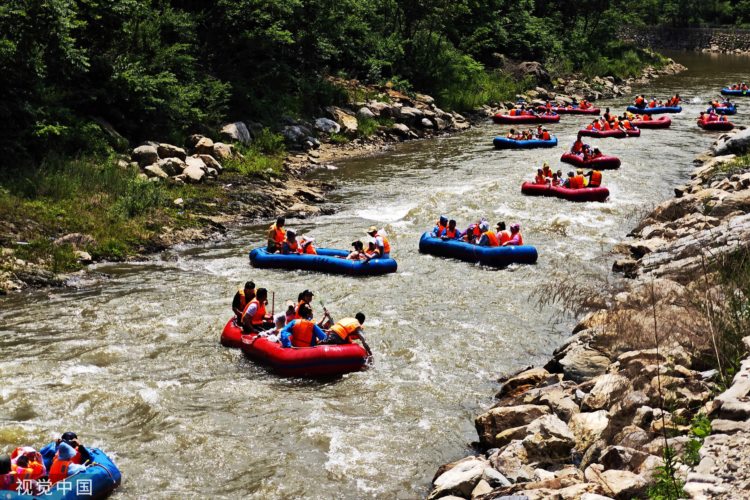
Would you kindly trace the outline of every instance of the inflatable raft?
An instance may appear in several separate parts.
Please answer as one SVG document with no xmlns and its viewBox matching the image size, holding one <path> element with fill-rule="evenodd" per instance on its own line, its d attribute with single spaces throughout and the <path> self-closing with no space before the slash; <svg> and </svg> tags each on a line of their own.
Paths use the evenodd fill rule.
<svg viewBox="0 0 750 500">
<path fill-rule="evenodd" d="M 536 248 L 528 245 L 516 246 L 492 247 L 479 246 L 456 240 L 443 240 L 439 238 L 432 237 L 429 232 L 425 232 L 419 240 L 419 252 L 443 257 L 447 257 L 494 267 L 506 267 L 511 264 L 534 264 L 537 260 L 538 256 Z"/>
<path fill-rule="evenodd" d="M 631 124 L 635 127 L 642 129 L 660 129 L 669 128 L 672 122 L 670 116 L 662 116 L 657 118 L 649 120 L 631 120 Z"/>
<path fill-rule="evenodd" d="M 226 324 L 222 332 L 220 339 L 220 344 L 226 347 L 237 348 L 241 348 L 242 328 L 237 322 L 237 318 L 233 316 Z"/>
<path fill-rule="evenodd" d="M 713 109 L 716 114 L 723 115 L 733 115 L 737 113 L 737 109 L 736 105 L 733 104 L 729 106 L 721 106 L 709 108 L 710 109 L 708 110 Z"/>
<path fill-rule="evenodd" d="M 583 129 L 578 131 L 578 138 L 582 137 L 605 138 L 617 138 L 619 139 L 629 137 L 640 137 L 640 129 L 630 130 L 626 132 L 620 129 L 602 130 L 593 130 Z"/>
<path fill-rule="evenodd" d="M 746 96 L 750 95 L 750 90 L 743 90 L 726 88 L 722 88 L 721 93 L 722 95 L 733 96 Z"/>
<path fill-rule="evenodd" d="M 299 254 L 286 254 L 268 253 L 263 247 L 252 250 L 249 255 L 250 261 L 253 267 L 262 268 L 275 268 L 291 270 L 301 270 L 316 271 L 337 274 L 345 274 L 357 276 L 378 275 L 397 272 L 397 262 L 388 256 L 374 259 L 366 262 L 347 260 L 348 251 L 335 249 L 317 248 L 317 255 Z"/>
<path fill-rule="evenodd" d="M 557 146 L 558 142 L 557 138 L 553 136 L 550 140 L 535 139 L 529 140 L 517 140 L 499 136 L 494 138 L 493 144 L 496 149 L 524 149 L 545 148 L 549 148 Z"/>
<path fill-rule="evenodd" d="M 575 189 L 571 189 L 559 186 L 552 186 L 548 184 L 541 185 L 530 182 L 524 182 L 521 187 L 521 192 L 526 195 L 533 196 L 544 196 L 555 197 L 576 202 L 604 202 L 609 196 L 609 190 L 605 187 Z"/>
<path fill-rule="evenodd" d="M 528 124 L 551 123 L 557 123 L 560 119 L 560 115 L 556 114 L 526 115 L 521 115 L 511 116 L 507 114 L 498 113 L 493 116 L 493 120 L 495 123 L 506 124 Z"/>
<path fill-rule="evenodd" d="M 569 152 L 562 154 L 561 161 L 581 168 L 588 168 L 601 170 L 610 169 L 616 169 L 621 166 L 621 162 L 619 158 L 612 156 L 601 156 L 584 160 L 582 156 Z"/>
<path fill-rule="evenodd" d="M 39 495 L 32 495 L 22 494 L 15 491 L 1 491 L 0 496 L 3 500 L 29 500 L 33 499 L 58 500 L 88 500 L 104 498 L 120 485 L 121 479 L 121 472 L 104 452 L 97 448 L 87 448 L 92 460 L 91 464 L 87 466 L 86 470 L 55 483 L 47 493 Z M 44 460 L 48 470 L 51 465 L 51 461 Z"/>
<path fill-rule="evenodd" d="M 698 120 L 698 126 L 704 130 L 715 131 L 728 131 L 734 129 L 734 124 L 730 121 L 725 121 L 711 120 L 713 121 L 705 120 Z"/>
<path fill-rule="evenodd" d="M 583 109 L 576 106 L 567 106 L 563 107 L 553 106 L 551 108 L 551 112 L 559 114 L 568 114 L 591 115 L 600 115 L 600 109 L 595 107 Z M 537 109 L 540 112 L 546 112 L 547 108 L 544 106 L 538 106 Z"/>
<path fill-rule="evenodd" d="M 251 334 L 242 336 L 241 343 L 241 349 L 246 356 L 268 367 L 276 373 L 283 376 L 304 377 L 312 378 L 334 376 L 365 369 L 368 356 L 364 348 L 358 344 L 328 345 L 318 345 L 314 347 L 294 348 L 283 348 L 280 343 L 272 342 L 265 338 Z"/>
<path fill-rule="evenodd" d="M 678 113 L 682 111 L 682 106 L 666 106 L 648 107 L 640 108 L 633 105 L 627 106 L 627 111 L 634 113 L 643 114 L 649 114 Z"/>
</svg>

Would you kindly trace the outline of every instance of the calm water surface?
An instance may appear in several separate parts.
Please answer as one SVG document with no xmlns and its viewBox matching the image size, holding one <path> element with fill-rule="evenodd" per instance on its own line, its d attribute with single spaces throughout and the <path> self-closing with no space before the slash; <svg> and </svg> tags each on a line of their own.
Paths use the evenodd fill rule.
<svg viewBox="0 0 750 500">
<path fill-rule="evenodd" d="M 634 226 L 636 216 L 671 195 L 672 188 L 686 179 L 693 159 L 716 135 L 700 131 L 693 122 L 699 110 L 725 83 L 748 78 L 749 58 L 729 56 L 677 55 L 691 70 L 676 77 L 662 78 L 641 91 L 663 97 L 678 91 L 690 101 L 669 130 L 644 131 L 641 139 L 589 141 L 623 160 L 622 169 L 603 173 L 612 200 L 604 204 L 579 204 L 520 195 L 520 184 L 544 161 L 568 171 L 558 160 L 587 117 L 566 117 L 551 127 L 561 146 L 552 150 L 494 151 L 490 140 L 501 128 L 488 122 L 460 136 L 403 144 L 385 155 L 339 163 L 336 170 L 315 174 L 338 185 L 330 200 L 337 208 L 335 215 L 288 223 L 325 246 L 346 247 L 373 223 L 388 231 L 399 266 L 398 274 L 368 279 L 251 269 L 246 252 L 261 242 L 266 224 L 238 229 L 222 242 L 176 249 L 149 263 L 97 266 L 113 279 L 79 290 L 59 290 L 2 298 L 0 309 L 0 451 L 24 443 L 41 444 L 56 432 L 77 430 L 86 443 L 112 454 L 125 479 L 115 498 L 416 498 L 424 495 L 437 465 L 461 457 L 476 437 L 472 418 L 490 403 L 498 374 L 543 361 L 569 333 L 572 320 L 559 320 L 561 310 L 536 308 L 532 293 L 544 285 L 565 279 L 579 280 L 608 276 L 612 260 L 606 252 Z M 377 359 L 372 369 L 324 383 L 278 378 L 218 343 L 220 330 L 230 315 L 231 296 L 247 278 L 276 292 L 276 309 L 307 287 L 315 291 L 317 312 L 321 299 L 337 318 L 364 310 L 368 337 Z M 460 227 L 478 218 L 521 222 L 526 242 L 539 248 L 539 264 L 498 270 L 418 254 L 418 237 L 442 213 L 458 219 Z M 599 103 L 622 111 L 630 98 Z M 742 99 L 738 124 L 749 123 Z"/>
</svg>

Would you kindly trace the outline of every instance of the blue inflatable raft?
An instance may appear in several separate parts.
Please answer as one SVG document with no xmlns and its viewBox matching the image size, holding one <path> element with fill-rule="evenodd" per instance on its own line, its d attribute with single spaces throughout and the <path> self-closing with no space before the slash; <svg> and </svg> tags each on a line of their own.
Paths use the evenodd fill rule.
<svg viewBox="0 0 750 500">
<path fill-rule="evenodd" d="M 291 270 L 303 270 L 323 272 L 337 274 L 345 274 L 357 276 L 378 275 L 397 272 L 397 262 L 388 256 L 381 258 L 376 258 L 366 262 L 347 260 L 348 251 L 335 249 L 317 248 L 317 255 L 299 254 L 287 254 L 269 253 L 264 247 L 252 250 L 249 255 L 250 261 L 254 267 L 263 268 L 275 268 Z"/>
<path fill-rule="evenodd" d="M 488 247 L 475 245 L 456 240 L 444 240 L 430 236 L 430 232 L 425 232 L 422 236 L 419 243 L 419 252 L 444 257 L 454 258 L 470 262 L 477 262 L 483 265 L 497 267 L 505 267 L 513 263 L 526 264 L 534 264 L 537 260 L 538 256 L 536 248 L 528 245 L 518 246 Z"/>
<path fill-rule="evenodd" d="M 733 115 L 737 113 L 737 109 L 736 105 L 732 104 L 731 106 L 724 106 L 714 107 L 712 106 L 708 108 L 707 112 L 713 109 L 716 114 L 725 115 Z"/>
<path fill-rule="evenodd" d="M 726 88 L 722 88 L 721 93 L 722 95 L 735 96 L 749 96 L 750 94 L 750 90 L 743 90 Z"/>
<path fill-rule="evenodd" d="M 36 495 L 21 494 L 16 491 L 3 491 L 0 495 L 1 500 L 29 500 L 34 499 L 57 500 L 88 500 L 104 498 L 120 485 L 121 479 L 120 471 L 104 452 L 96 448 L 86 448 L 91 456 L 92 463 L 88 464 L 86 470 L 54 484 L 46 494 Z M 52 462 L 47 464 L 48 469 Z"/>
<path fill-rule="evenodd" d="M 683 110 L 681 106 L 660 106 L 652 108 L 646 107 L 642 108 L 632 105 L 627 107 L 627 111 L 633 113 L 642 114 L 646 114 L 650 115 L 652 114 L 675 113 L 679 113 Z"/>
<path fill-rule="evenodd" d="M 493 144 L 496 149 L 522 149 L 545 148 L 549 148 L 557 146 L 558 142 L 557 138 L 553 136 L 550 140 L 533 139 L 531 140 L 517 140 L 499 136 L 494 138 Z"/>
</svg>

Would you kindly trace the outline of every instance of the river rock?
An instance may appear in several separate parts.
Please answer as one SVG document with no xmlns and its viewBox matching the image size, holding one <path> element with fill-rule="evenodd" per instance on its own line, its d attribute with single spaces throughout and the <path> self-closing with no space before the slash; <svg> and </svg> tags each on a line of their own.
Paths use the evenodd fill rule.
<svg viewBox="0 0 750 500">
<path fill-rule="evenodd" d="M 186 159 L 186 153 L 184 149 L 170 144 L 164 143 L 160 143 L 157 148 L 157 152 L 159 157 L 163 159 L 170 158 L 177 158 L 183 161 Z"/>
<path fill-rule="evenodd" d="M 427 118 L 422 118 L 420 122 L 420 125 L 424 128 L 430 129 L 435 128 L 435 127 L 431 120 Z"/>
<path fill-rule="evenodd" d="M 563 422 L 568 422 L 572 416 L 580 411 L 578 405 L 560 384 L 556 384 L 551 386 L 546 386 L 531 390 L 522 395 L 519 402 L 525 404 L 543 405 L 548 406 Z"/>
<path fill-rule="evenodd" d="M 493 488 L 486 480 L 480 478 L 480 480 L 472 491 L 470 498 L 474 499 L 480 496 L 491 492 Z"/>
<path fill-rule="evenodd" d="M 70 233 L 54 240 L 53 245 L 57 246 L 66 245 L 71 245 L 75 249 L 83 249 L 95 244 L 96 240 L 91 236 L 87 234 L 77 233 Z"/>
<path fill-rule="evenodd" d="M 539 367 L 535 367 L 523 371 L 511 377 L 505 381 L 496 395 L 497 399 L 506 396 L 516 396 L 525 392 L 532 388 L 550 376 L 549 372 L 543 368 Z"/>
<path fill-rule="evenodd" d="M 573 380 L 577 382 L 581 382 L 605 373 L 610 363 L 610 359 L 599 351 L 584 345 L 574 345 L 565 352 L 564 356 L 555 362 L 560 368 L 566 379 Z M 550 370 L 549 365 L 546 368 Z"/>
<path fill-rule="evenodd" d="M 458 462 L 455 466 L 438 477 L 433 484 L 433 490 L 428 498 L 435 499 L 453 494 L 465 498 L 470 496 L 473 490 L 482 478 L 484 470 L 489 467 L 488 462 L 477 457 L 470 457 L 465 460 Z"/>
<path fill-rule="evenodd" d="M 160 159 L 157 164 L 159 168 L 170 176 L 180 175 L 183 172 L 187 165 L 184 161 L 176 157 L 169 157 Z"/>
<path fill-rule="evenodd" d="M 582 401 L 581 409 L 585 411 L 593 411 L 603 409 L 608 409 L 619 400 L 632 388 L 629 380 L 621 375 L 615 374 L 605 374 L 596 378 L 594 386 L 586 397 Z"/>
<path fill-rule="evenodd" d="M 331 118 L 341 125 L 344 132 L 349 134 L 353 134 L 357 132 L 358 126 L 357 118 L 355 116 L 340 108 L 335 106 L 330 106 L 324 109 L 331 117 Z"/>
<path fill-rule="evenodd" d="M 551 83 L 550 76 L 549 74 L 542 64 L 538 62 L 521 62 L 516 68 L 514 72 L 521 77 L 533 77 L 537 83 L 541 85 L 546 85 Z"/>
<path fill-rule="evenodd" d="M 527 426 L 527 435 L 521 442 L 526 448 L 529 459 L 536 462 L 554 463 L 561 459 L 565 459 L 570 456 L 570 452 L 576 443 L 575 437 L 566 424 L 555 415 L 544 415 Z"/>
<path fill-rule="evenodd" d="M 601 454 L 599 461 L 604 467 L 605 470 L 613 469 L 626 470 L 633 472 L 637 472 L 640 467 L 650 454 L 631 448 L 620 446 L 608 446 Z"/>
<path fill-rule="evenodd" d="M 201 159 L 207 168 L 216 170 L 219 174 L 223 171 L 223 167 L 213 156 L 209 155 L 197 155 L 198 158 Z"/>
<path fill-rule="evenodd" d="M 288 125 L 282 128 L 281 133 L 285 140 L 288 145 L 295 146 L 300 146 L 307 136 L 309 135 L 304 128 L 298 125 Z"/>
<path fill-rule="evenodd" d="M 195 153 L 200 154 L 214 154 L 214 142 L 210 138 L 206 137 L 201 137 L 195 145 L 194 147 Z"/>
<path fill-rule="evenodd" d="M 709 149 L 715 156 L 721 156 L 729 154 L 742 155 L 746 154 L 750 148 L 750 129 L 745 129 L 727 137 L 726 139 L 721 139 Z"/>
<path fill-rule="evenodd" d="M 187 182 L 196 183 L 200 183 L 206 173 L 207 168 L 201 159 L 196 157 L 189 157 L 187 160 L 187 166 L 183 172 L 184 177 Z"/>
<path fill-rule="evenodd" d="M 393 116 L 393 112 L 392 107 L 390 104 L 380 101 L 371 101 L 367 103 L 367 108 L 377 117 L 382 117 L 387 118 Z"/>
<path fill-rule="evenodd" d="M 252 136 L 248 128 L 244 122 L 239 121 L 225 124 L 221 129 L 220 133 L 222 137 L 230 142 L 238 142 L 246 145 L 252 143 Z"/>
<path fill-rule="evenodd" d="M 234 156 L 234 151 L 232 146 L 224 143 L 216 142 L 213 146 L 213 151 L 212 156 L 221 160 L 225 160 L 230 158 Z"/>
<path fill-rule="evenodd" d="M 489 456 L 490 464 L 505 477 L 513 483 L 528 481 L 533 478 L 534 472 L 534 468 L 528 465 L 528 458 L 526 449 L 520 440 L 516 440 Z"/>
<path fill-rule="evenodd" d="M 576 449 L 582 452 L 586 450 L 590 445 L 601 438 L 608 426 L 609 422 L 606 410 L 600 410 L 595 412 L 579 413 L 572 416 L 569 423 L 569 427 L 575 436 L 576 442 Z"/>
<path fill-rule="evenodd" d="M 519 406 L 496 407 L 477 417 L 475 421 L 475 425 L 482 445 L 488 448 L 495 447 L 495 437 L 505 430 L 530 424 L 534 420 L 551 412 L 547 406 L 531 405 L 517 405 Z"/>
<path fill-rule="evenodd" d="M 164 179 L 168 178 L 170 176 L 157 164 L 147 165 L 143 170 L 149 178 L 153 178 Z"/>
<path fill-rule="evenodd" d="M 402 139 L 410 137 L 412 133 L 408 126 L 404 124 L 400 123 L 396 123 L 391 127 L 390 131 Z"/>
<path fill-rule="evenodd" d="M 153 164 L 157 162 L 159 158 L 156 147 L 149 145 L 143 145 L 134 149 L 131 155 L 131 159 L 139 164 L 140 168 Z"/>
<path fill-rule="evenodd" d="M 369 119 L 371 120 L 376 118 L 376 117 L 375 113 L 365 106 L 362 106 L 357 112 L 357 118 L 366 120 Z"/>
<path fill-rule="evenodd" d="M 82 264 L 89 264 L 93 261 L 92 257 L 88 252 L 80 250 L 76 250 L 75 249 L 74 254 L 78 262 Z"/>
<path fill-rule="evenodd" d="M 649 484 L 647 479 L 632 472 L 619 470 L 606 470 L 602 471 L 602 465 L 595 464 L 588 467 L 584 473 L 587 481 L 598 483 L 602 486 L 607 493 L 612 495 L 615 499 L 620 500 L 630 499 L 636 497 L 640 498 L 644 493 Z"/>
<path fill-rule="evenodd" d="M 415 122 L 420 121 L 423 115 L 422 111 L 417 108 L 406 106 L 404 106 L 399 109 L 399 113 L 398 115 L 400 119 L 406 122 Z"/>
<path fill-rule="evenodd" d="M 326 134 L 339 133 L 342 127 L 335 121 L 328 118 L 317 118 L 314 123 L 315 129 L 321 132 Z"/>
</svg>

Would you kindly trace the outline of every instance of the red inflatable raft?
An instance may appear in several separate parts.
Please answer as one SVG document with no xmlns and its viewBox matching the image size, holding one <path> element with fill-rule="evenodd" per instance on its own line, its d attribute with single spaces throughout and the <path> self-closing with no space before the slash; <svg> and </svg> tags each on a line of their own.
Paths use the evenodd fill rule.
<svg viewBox="0 0 750 500">
<path fill-rule="evenodd" d="M 698 119 L 698 126 L 705 130 L 716 131 L 728 131 L 734 129 L 734 125 L 731 121 L 706 120 L 702 120 Z"/>
<path fill-rule="evenodd" d="M 237 323 L 236 318 L 232 317 L 227 323 L 224 328 L 221 335 L 220 340 L 221 345 L 226 347 L 237 348 L 241 348 L 242 328 Z"/>
<path fill-rule="evenodd" d="M 521 187 L 521 192 L 526 195 L 533 196 L 546 196 L 555 197 L 576 202 L 604 202 L 609 196 L 609 190 L 605 187 L 575 189 L 571 189 L 559 186 L 552 186 L 548 184 L 541 185 L 530 182 L 524 182 Z"/>
<path fill-rule="evenodd" d="M 662 115 L 657 118 L 650 120 L 632 120 L 631 123 L 634 127 L 641 129 L 658 129 L 669 128 L 672 122 L 670 117 L 666 115 Z"/>
<path fill-rule="evenodd" d="M 595 107 L 583 109 L 579 107 L 569 106 L 552 106 L 550 110 L 551 112 L 559 114 L 568 114 L 591 115 L 600 115 L 600 109 Z M 538 111 L 543 112 L 547 111 L 546 106 L 538 106 L 537 109 Z"/>
<path fill-rule="evenodd" d="M 493 116 L 493 120 L 495 123 L 506 124 L 525 124 L 548 123 L 554 123 L 559 122 L 561 116 L 557 114 L 525 115 L 519 115 L 513 116 L 506 114 L 498 113 Z"/>
<path fill-rule="evenodd" d="M 328 345 L 319 345 L 314 347 L 296 348 L 284 348 L 278 343 L 269 341 L 266 338 L 251 334 L 242 336 L 241 343 L 241 348 L 244 354 L 250 358 L 268 366 L 271 370 L 282 376 L 307 377 L 317 377 L 334 376 L 365 369 L 368 356 L 364 348 L 358 344 Z"/>
<path fill-rule="evenodd" d="M 621 163 L 619 158 L 612 156 L 601 156 L 584 160 L 582 156 L 569 152 L 565 152 L 561 158 L 561 162 L 567 163 L 578 167 L 602 170 L 607 169 L 616 169 L 620 167 Z"/>
<path fill-rule="evenodd" d="M 578 132 L 578 138 L 585 136 L 596 138 L 613 138 L 640 137 L 640 129 L 634 129 L 626 132 L 620 129 L 602 130 L 593 130 L 583 129 Z"/>
</svg>

